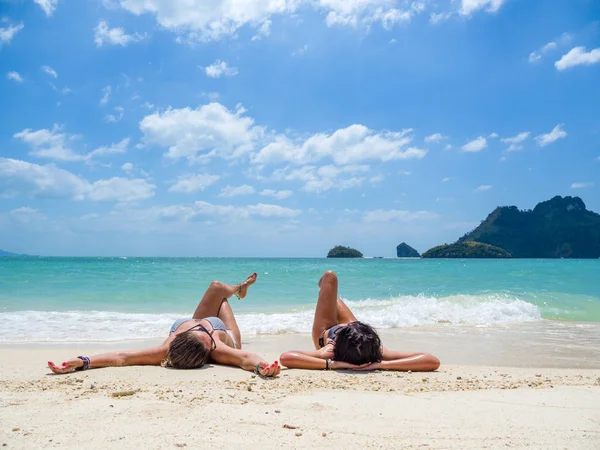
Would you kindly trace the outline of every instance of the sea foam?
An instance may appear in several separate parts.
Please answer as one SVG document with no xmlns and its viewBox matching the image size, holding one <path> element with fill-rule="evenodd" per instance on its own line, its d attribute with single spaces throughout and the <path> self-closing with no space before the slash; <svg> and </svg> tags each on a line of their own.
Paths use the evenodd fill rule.
<svg viewBox="0 0 600 450">
<path fill-rule="evenodd" d="M 424 326 L 488 326 L 508 324 L 516 324 L 541 320 L 541 313 L 537 306 L 517 298 L 503 295 L 487 295 L 483 296 L 461 295 L 438 298 L 421 296 L 403 296 L 384 300 L 368 299 L 346 302 L 358 318 L 377 328 L 386 328 Z M 62 312 L 28 311 L 0 312 L 0 342 L 8 343 L 27 342 L 105 342 L 127 340 L 163 338 L 167 336 L 170 326 L 176 318 L 189 316 L 189 313 L 157 314 L 128 313 L 104 311 L 66 311 Z M 237 320 L 243 335 L 250 336 L 263 334 L 306 333 L 311 331 L 314 309 L 303 306 L 284 312 L 273 313 L 263 312 L 236 314 Z"/>
</svg>

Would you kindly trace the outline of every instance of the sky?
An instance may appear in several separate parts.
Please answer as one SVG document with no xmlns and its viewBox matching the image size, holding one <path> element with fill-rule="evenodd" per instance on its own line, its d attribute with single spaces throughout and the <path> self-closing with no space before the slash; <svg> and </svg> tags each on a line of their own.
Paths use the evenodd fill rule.
<svg viewBox="0 0 600 450">
<path fill-rule="evenodd" d="M 497 206 L 514 205 L 525 210 L 556 195 L 581 197 L 589 209 L 600 212 L 600 3 L 589 0 L 169 0 L 0 0 L 0 249 L 37 255 L 117 256 L 323 257 L 335 245 L 351 246 L 370 256 L 395 256 L 396 246 L 403 241 L 422 252 L 433 246 L 453 242 L 479 224 Z"/>
</svg>

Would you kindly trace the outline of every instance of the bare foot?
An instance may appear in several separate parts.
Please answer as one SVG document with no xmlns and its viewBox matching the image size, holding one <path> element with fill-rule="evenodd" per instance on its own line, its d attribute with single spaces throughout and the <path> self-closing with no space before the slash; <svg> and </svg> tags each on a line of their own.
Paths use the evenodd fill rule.
<svg viewBox="0 0 600 450">
<path fill-rule="evenodd" d="M 247 293 L 248 287 L 256 282 L 257 277 L 257 273 L 254 273 L 251 275 L 242 283 L 240 285 L 239 291 L 237 292 L 237 296 L 241 299 L 246 297 Z"/>
</svg>

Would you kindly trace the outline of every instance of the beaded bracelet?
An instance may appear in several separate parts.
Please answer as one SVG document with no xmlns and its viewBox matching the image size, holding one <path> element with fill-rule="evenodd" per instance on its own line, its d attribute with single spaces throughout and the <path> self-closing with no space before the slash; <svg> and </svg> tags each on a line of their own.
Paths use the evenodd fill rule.
<svg viewBox="0 0 600 450">
<path fill-rule="evenodd" d="M 260 374 L 260 369 L 261 363 L 257 363 L 254 367 L 254 373 L 256 374 Z"/>
<path fill-rule="evenodd" d="M 331 369 L 332 361 L 331 359 L 327 358 L 326 361 L 326 370 L 330 370 Z"/>
<path fill-rule="evenodd" d="M 83 361 L 83 366 L 81 367 L 76 368 L 75 370 L 79 371 L 88 370 L 90 366 L 90 358 L 83 356 L 77 356 L 77 358 Z"/>
</svg>

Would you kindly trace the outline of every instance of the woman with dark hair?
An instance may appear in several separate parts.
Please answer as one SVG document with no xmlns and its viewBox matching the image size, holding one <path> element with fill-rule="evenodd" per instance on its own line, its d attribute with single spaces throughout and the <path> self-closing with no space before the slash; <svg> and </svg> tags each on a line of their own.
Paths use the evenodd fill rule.
<svg viewBox="0 0 600 450">
<path fill-rule="evenodd" d="M 281 370 L 277 361 L 270 365 L 258 355 L 241 349 L 241 335 L 232 310 L 227 299 L 235 295 L 239 298 L 245 298 L 249 286 L 256 282 L 257 274 L 253 273 L 244 282 L 237 285 L 229 285 L 216 281 L 211 283 L 197 307 L 192 317 L 179 319 L 172 325 L 168 337 L 160 346 L 148 349 L 133 351 L 121 351 L 97 355 L 91 357 L 79 356 L 63 363 L 60 367 L 49 361 L 48 366 L 55 373 L 60 374 L 93 368 L 139 365 L 159 365 L 181 369 L 190 369 L 199 368 L 209 361 L 220 364 L 238 366 L 246 370 L 265 376 L 277 376 Z"/>
<path fill-rule="evenodd" d="M 358 321 L 348 307 L 338 296 L 338 277 L 333 271 L 326 271 L 319 281 L 320 290 L 316 307 L 312 333 L 312 337 L 316 351 L 290 351 L 283 353 L 280 357 L 281 364 L 289 368 L 334 370 L 339 369 L 372 370 L 381 369 L 407 371 L 435 371 L 441 364 L 436 357 L 428 353 L 391 351 L 382 346 L 379 336 L 371 326 Z"/>
</svg>

